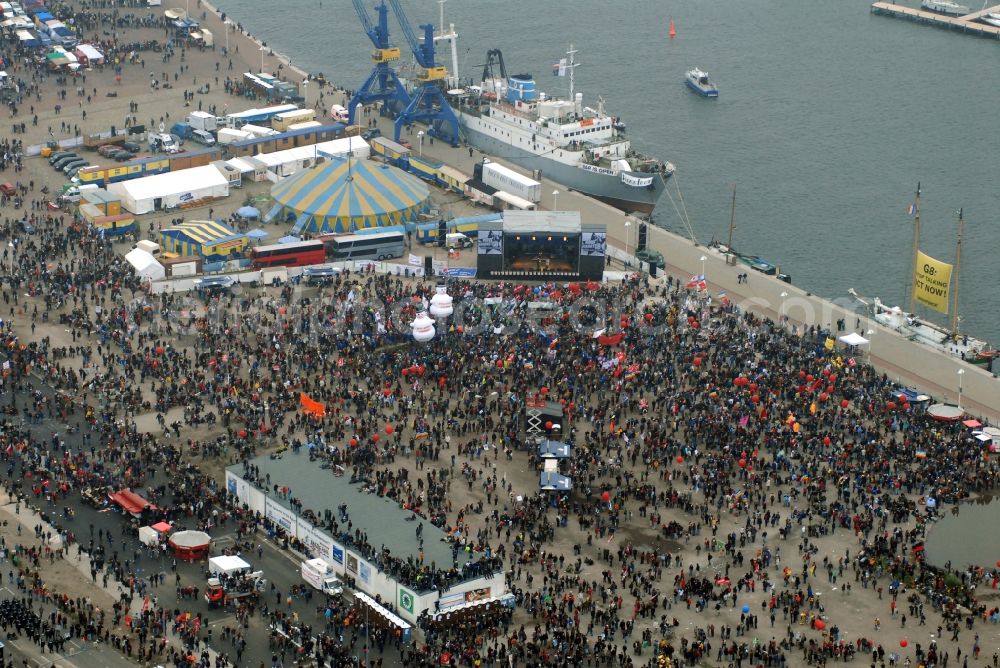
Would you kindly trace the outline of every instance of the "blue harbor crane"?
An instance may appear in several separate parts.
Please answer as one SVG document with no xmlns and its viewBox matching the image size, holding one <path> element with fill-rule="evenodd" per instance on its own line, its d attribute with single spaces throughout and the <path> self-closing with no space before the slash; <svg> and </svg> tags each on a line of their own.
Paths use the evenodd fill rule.
<svg viewBox="0 0 1000 668">
<path fill-rule="evenodd" d="M 417 121 L 427 123 L 429 136 L 441 138 L 454 146 L 458 145 L 460 134 L 459 123 L 454 111 L 446 100 L 443 88 L 448 76 L 447 68 L 437 63 L 435 58 L 434 35 L 434 26 L 430 24 L 420 26 L 424 31 L 423 41 L 418 43 L 402 8 L 399 0 L 389 0 L 403 33 L 420 68 L 417 78 L 418 85 L 409 103 L 396 119 L 394 129 L 394 139 L 398 142 L 403 127 Z"/>
<path fill-rule="evenodd" d="M 353 0 L 354 6 L 364 30 L 375 47 L 371 57 L 375 67 L 366 80 L 353 95 L 348 108 L 349 124 L 357 124 L 360 120 L 355 117 L 357 105 L 382 102 L 382 112 L 398 113 L 410 106 L 412 102 L 410 97 L 391 64 L 400 60 L 400 48 L 391 46 L 389 39 L 388 18 L 388 8 L 383 0 L 375 8 L 378 13 L 378 24 L 373 22 L 362 0 Z"/>
</svg>

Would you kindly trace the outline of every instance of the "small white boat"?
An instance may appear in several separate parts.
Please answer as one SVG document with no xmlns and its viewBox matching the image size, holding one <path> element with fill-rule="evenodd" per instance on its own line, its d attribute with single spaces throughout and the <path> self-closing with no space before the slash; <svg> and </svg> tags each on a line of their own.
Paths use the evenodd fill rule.
<svg viewBox="0 0 1000 668">
<path fill-rule="evenodd" d="M 695 68 L 686 72 L 686 84 L 690 88 L 703 97 L 718 97 L 719 93 L 717 86 L 711 81 L 706 73 L 697 68 Z"/>
<path fill-rule="evenodd" d="M 981 18 L 982 21 L 988 24 L 996 27 L 1000 27 L 1000 13 L 988 13 Z"/>
<path fill-rule="evenodd" d="M 953 0 L 922 0 L 921 7 L 926 10 L 951 16 L 961 16 L 971 13 L 970 8 L 952 1 Z"/>
</svg>

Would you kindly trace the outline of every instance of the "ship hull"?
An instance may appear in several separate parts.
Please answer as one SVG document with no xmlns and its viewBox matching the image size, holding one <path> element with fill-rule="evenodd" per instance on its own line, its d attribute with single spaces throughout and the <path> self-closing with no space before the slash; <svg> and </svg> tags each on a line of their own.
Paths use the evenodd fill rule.
<svg viewBox="0 0 1000 668">
<path fill-rule="evenodd" d="M 654 177 L 650 186 L 629 186 L 622 181 L 621 174 L 610 175 L 585 170 L 534 154 L 471 128 L 467 123 L 463 123 L 463 131 L 467 143 L 487 154 L 498 157 L 529 170 L 540 170 L 542 177 L 552 180 L 570 189 L 598 199 L 626 212 L 648 214 L 653 211 L 666 185 L 665 175 L 661 173 L 627 172 L 626 174 L 640 178 Z"/>
</svg>

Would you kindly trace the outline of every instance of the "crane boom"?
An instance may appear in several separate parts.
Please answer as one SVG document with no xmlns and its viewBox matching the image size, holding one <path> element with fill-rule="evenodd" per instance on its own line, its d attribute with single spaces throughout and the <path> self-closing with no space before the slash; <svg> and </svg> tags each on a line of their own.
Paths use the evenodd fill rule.
<svg viewBox="0 0 1000 668">
<path fill-rule="evenodd" d="M 353 0 L 354 7 L 365 32 L 376 46 L 377 48 L 379 46 L 375 26 L 362 0 Z"/>
</svg>

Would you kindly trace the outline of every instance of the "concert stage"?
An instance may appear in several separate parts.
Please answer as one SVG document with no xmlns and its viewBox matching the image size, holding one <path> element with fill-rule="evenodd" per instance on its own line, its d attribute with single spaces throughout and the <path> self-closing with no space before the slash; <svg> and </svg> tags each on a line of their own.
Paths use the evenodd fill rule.
<svg viewBox="0 0 1000 668">
<path fill-rule="evenodd" d="M 480 224 L 478 236 L 477 275 L 482 278 L 548 281 L 602 280 L 605 265 L 607 236 L 605 225 L 581 225 L 579 212 L 517 211 L 505 211 L 503 221 Z"/>
</svg>

